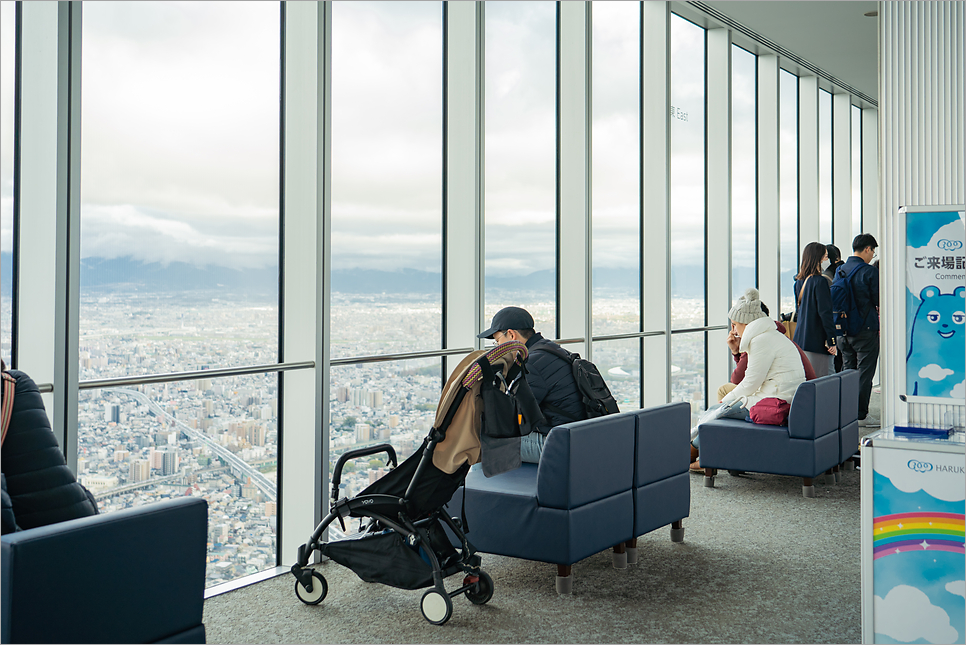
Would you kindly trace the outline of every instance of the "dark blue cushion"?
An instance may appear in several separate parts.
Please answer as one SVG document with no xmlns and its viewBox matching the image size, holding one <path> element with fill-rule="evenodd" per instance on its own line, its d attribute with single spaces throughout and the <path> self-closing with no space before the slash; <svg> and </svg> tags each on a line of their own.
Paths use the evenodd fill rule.
<svg viewBox="0 0 966 645">
<path fill-rule="evenodd" d="M 840 381 L 838 375 L 830 375 L 800 384 L 793 399 L 789 415 L 787 434 L 792 438 L 811 439 L 823 436 L 838 429 L 839 425 L 839 397 Z M 705 449 L 702 443 L 701 450 Z"/>
<path fill-rule="evenodd" d="M 570 509 L 632 489 L 634 478 L 634 455 L 636 420 L 632 413 L 606 416 L 557 427 L 550 432 L 545 443 L 538 470 L 537 497 L 541 506 L 553 508 Z"/>
<path fill-rule="evenodd" d="M 814 477 L 837 464 L 840 447 L 838 431 L 833 430 L 814 440 L 790 437 L 786 427 L 761 425 L 739 420 L 721 419 L 702 424 L 700 431 L 700 462 L 703 467 L 809 477 Z"/>
<path fill-rule="evenodd" d="M 635 486 L 640 487 L 687 471 L 690 463 L 689 435 L 690 425 L 690 404 L 678 402 L 641 410 L 634 413 L 638 418 L 636 450 Z"/>
<path fill-rule="evenodd" d="M 111 513 L 76 519 L 2 536 L 3 600 L 3 626 L 5 642 L 144 643 L 177 637 L 187 631 L 190 638 L 205 637 L 196 628 L 202 624 L 205 578 L 207 531 L 207 504 L 204 499 L 184 497 Z"/>
<path fill-rule="evenodd" d="M 858 421 L 854 421 L 839 430 L 840 446 L 839 459 L 839 463 L 843 463 L 858 451 L 859 433 Z"/>
<path fill-rule="evenodd" d="M 840 414 L 839 427 L 844 428 L 858 419 L 858 403 L 860 386 L 859 371 L 854 369 L 845 370 L 838 374 L 840 381 Z"/>
<path fill-rule="evenodd" d="M 481 491 L 466 487 L 465 510 L 469 531 L 466 538 L 481 552 L 564 565 L 569 565 L 633 537 L 633 498 L 629 491 L 570 510 L 539 507 L 535 498 L 509 492 Z M 462 491 L 458 491 L 446 507 L 453 516 L 459 516 L 463 499 Z"/>
<path fill-rule="evenodd" d="M 660 481 L 651 483 L 634 490 L 635 513 L 634 536 L 638 537 L 657 528 L 664 526 L 688 516 L 690 503 L 690 484 L 688 472 L 683 472 Z"/>
</svg>

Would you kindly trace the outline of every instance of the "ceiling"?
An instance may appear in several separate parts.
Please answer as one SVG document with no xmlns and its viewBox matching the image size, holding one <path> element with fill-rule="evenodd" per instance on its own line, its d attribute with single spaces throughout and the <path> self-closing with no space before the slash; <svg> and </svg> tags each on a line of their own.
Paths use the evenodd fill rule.
<svg viewBox="0 0 966 645">
<path fill-rule="evenodd" d="M 727 16 L 870 97 L 877 100 L 878 49 L 877 40 L 877 18 L 863 16 L 867 12 L 877 11 L 877 2 L 873 1 L 736 1 L 701 2 Z"/>
</svg>

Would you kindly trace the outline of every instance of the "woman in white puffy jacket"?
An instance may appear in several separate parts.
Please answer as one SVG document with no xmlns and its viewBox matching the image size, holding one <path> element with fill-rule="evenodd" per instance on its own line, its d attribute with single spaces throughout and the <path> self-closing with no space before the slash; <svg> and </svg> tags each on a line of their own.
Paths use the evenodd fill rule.
<svg viewBox="0 0 966 645">
<path fill-rule="evenodd" d="M 790 403 L 799 385 L 806 380 L 801 357 L 794 343 L 778 330 L 774 322 L 762 311 L 759 293 L 755 288 L 749 288 L 738 300 L 729 313 L 733 333 L 740 338 L 739 353 L 748 353 L 748 362 L 744 377 L 738 385 L 722 399 L 720 405 L 725 406 L 738 401 L 745 412 L 764 398 L 775 397 Z M 692 470 L 698 470 L 698 438 L 694 439 L 692 447 Z"/>
</svg>

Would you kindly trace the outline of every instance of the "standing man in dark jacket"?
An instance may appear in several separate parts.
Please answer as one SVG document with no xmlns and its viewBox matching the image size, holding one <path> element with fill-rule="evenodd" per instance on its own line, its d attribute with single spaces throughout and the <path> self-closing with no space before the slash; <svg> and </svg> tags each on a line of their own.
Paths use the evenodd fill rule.
<svg viewBox="0 0 966 645">
<path fill-rule="evenodd" d="M 879 280 L 878 269 L 870 264 L 876 257 L 877 242 L 871 234 L 860 234 L 853 239 L 853 255 L 848 258 L 845 264 L 838 269 L 836 276 L 851 276 L 850 281 L 852 290 L 858 310 L 863 317 L 862 330 L 859 334 L 842 336 L 840 349 L 843 354 L 843 369 L 859 369 L 860 384 L 858 417 L 860 426 L 878 426 L 879 420 L 868 416 L 872 385 L 879 353 Z"/>
<path fill-rule="evenodd" d="M 533 318 L 526 310 L 518 307 L 506 307 L 496 313 L 488 329 L 478 334 L 479 338 L 493 339 L 499 344 L 512 340 L 524 342 L 528 350 L 527 369 L 527 382 L 547 422 L 547 426 L 536 426 L 535 430 L 521 439 L 521 457 L 524 462 L 538 463 L 546 436 L 553 427 L 585 418 L 585 411 L 582 396 L 574 378 L 571 364 L 562 357 L 551 352 L 561 350 L 560 346 L 535 332 Z M 543 347 L 552 351 L 539 351 Z"/>
</svg>

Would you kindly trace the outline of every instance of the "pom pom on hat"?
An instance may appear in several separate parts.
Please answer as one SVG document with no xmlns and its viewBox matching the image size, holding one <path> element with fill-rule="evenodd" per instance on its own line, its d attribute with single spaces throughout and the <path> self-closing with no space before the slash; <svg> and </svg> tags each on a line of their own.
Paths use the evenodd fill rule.
<svg viewBox="0 0 966 645">
<path fill-rule="evenodd" d="M 736 302 L 729 312 L 729 319 L 737 323 L 741 323 L 746 324 L 760 318 L 766 317 L 766 314 L 762 311 L 760 297 L 758 290 L 754 288 L 748 288 L 745 292 Z"/>
</svg>

